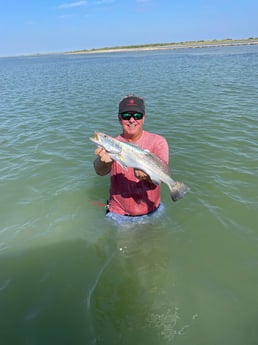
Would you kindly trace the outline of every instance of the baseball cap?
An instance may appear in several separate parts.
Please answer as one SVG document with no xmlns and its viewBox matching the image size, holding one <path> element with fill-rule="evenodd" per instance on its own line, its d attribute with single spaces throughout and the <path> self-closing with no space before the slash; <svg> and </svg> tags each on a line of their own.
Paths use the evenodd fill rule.
<svg viewBox="0 0 258 345">
<path fill-rule="evenodd" d="M 119 114 L 131 111 L 140 113 L 145 114 L 145 107 L 143 98 L 140 97 L 135 95 L 127 95 L 120 101 L 119 106 Z"/>
</svg>

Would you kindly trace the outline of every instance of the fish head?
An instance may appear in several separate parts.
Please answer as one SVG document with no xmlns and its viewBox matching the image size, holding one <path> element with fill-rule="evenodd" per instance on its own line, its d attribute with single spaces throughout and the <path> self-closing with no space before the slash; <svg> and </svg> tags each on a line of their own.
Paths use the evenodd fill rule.
<svg viewBox="0 0 258 345">
<path fill-rule="evenodd" d="M 93 137 L 88 138 L 93 142 L 100 147 L 104 148 L 107 152 L 111 153 L 116 154 L 121 152 L 121 148 L 119 145 L 119 141 L 108 135 L 104 133 L 99 132 L 95 132 Z"/>
<path fill-rule="evenodd" d="M 102 133 L 99 133 L 95 132 L 93 137 L 88 138 L 95 143 L 98 144 L 101 142 L 100 139 L 100 134 Z"/>
</svg>

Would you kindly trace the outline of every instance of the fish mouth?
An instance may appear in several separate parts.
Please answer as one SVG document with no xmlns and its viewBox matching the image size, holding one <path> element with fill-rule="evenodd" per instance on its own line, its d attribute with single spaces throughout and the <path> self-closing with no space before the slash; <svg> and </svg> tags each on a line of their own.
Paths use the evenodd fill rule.
<svg viewBox="0 0 258 345">
<path fill-rule="evenodd" d="M 98 143 L 99 141 L 99 135 L 97 133 L 93 133 L 95 134 L 91 137 L 89 139 L 95 143 Z"/>
<path fill-rule="evenodd" d="M 99 137 L 98 133 L 94 133 L 93 137 L 90 138 L 92 141 L 97 142 L 99 141 Z"/>
</svg>

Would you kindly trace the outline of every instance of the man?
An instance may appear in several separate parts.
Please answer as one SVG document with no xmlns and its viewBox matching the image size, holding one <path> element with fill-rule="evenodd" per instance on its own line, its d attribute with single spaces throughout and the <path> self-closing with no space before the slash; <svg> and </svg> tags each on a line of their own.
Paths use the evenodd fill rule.
<svg viewBox="0 0 258 345">
<path fill-rule="evenodd" d="M 124 218 L 144 216 L 152 214 L 160 207 L 160 186 L 154 184 L 146 173 L 140 170 L 131 168 L 125 169 L 110 157 L 109 153 L 102 148 L 97 148 L 95 152 L 98 157 L 94 162 L 94 167 L 97 174 L 101 176 L 110 174 L 111 183 L 110 190 L 110 196 L 107 215 L 112 218 Z M 169 160 L 169 150 L 167 142 L 165 138 L 159 135 L 152 133 L 143 130 L 143 125 L 146 117 L 144 100 L 140 97 L 135 95 L 127 95 L 119 103 L 118 119 L 122 128 L 122 133 L 117 138 L 118 140 L 131 143 L 143 149 L 155 154 L 167 164 Z"/>
</svg>

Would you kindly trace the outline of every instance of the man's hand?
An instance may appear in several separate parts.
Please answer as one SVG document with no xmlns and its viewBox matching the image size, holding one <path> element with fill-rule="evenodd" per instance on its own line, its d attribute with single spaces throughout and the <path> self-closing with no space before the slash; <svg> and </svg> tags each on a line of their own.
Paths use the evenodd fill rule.
<svg viewBox="0 0 258 345">
<path fill-rule="evenodd" d="M 100 161 L 105 163 L 109 163 L 113 162 L 113 160 L 108 152 L 104 149 L 99 147 L 95 150 L 95 154 L 99 157 Z"/>
<path fill-rule="evenodd" d="M 105 149 L 101 148 L 97 148 L 94 153 L 98 156 L 97 157 L 94 162 L 94 167 L 97 174 L 101 176 L 107 175 L 111 170 L 112 164 L 113 164 L 113 160 L 110 155 Z"/>
<path fill-rule="evenodd" d="M 146 181 L 152 183 L 152 181 L 149 176 L 150 175 L 148 175 L 143 171 L 138 169 L 134 169 L 134 171 L 135 177 L 141 180 L 145 180 Z"/>
</svg>

